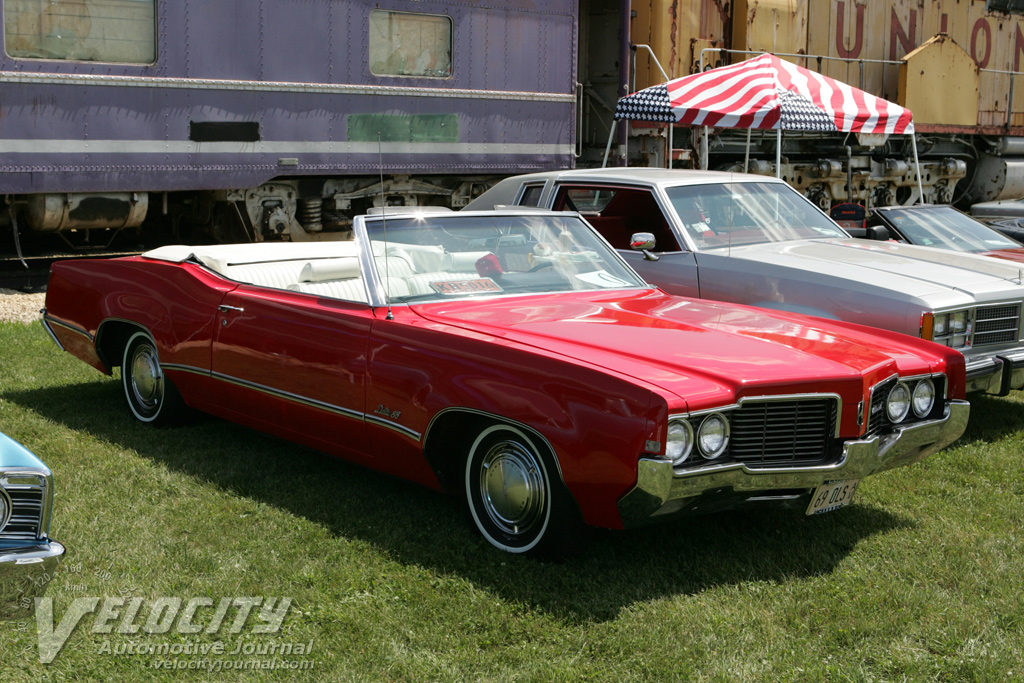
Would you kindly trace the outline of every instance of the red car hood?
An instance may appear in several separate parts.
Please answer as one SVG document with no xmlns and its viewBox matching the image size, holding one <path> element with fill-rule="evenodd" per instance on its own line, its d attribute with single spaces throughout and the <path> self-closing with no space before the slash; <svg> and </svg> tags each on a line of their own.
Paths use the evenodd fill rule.
<svg viewBox="0 0 1024 683">
<path fill-rule="evenodd" d="M 1012 261 L 1019 263 L 1024 264 L 1024 248 L 1011 248 L 985 252 L 983 252 L 982 255 L 999 258 Z"/>
<path fill-rule="evenodd" d="M 578 359 L 654 385 L 685 398 L 694 411 L 728 398 L 813 392 L 837 392 L 846 400 L 862 395 L 866 387 L 896 372 L 899 341 L 874 336 L 869 330 L 836 326 L 825 320 L 713 302 L 670 296 L 654 289 L 625 294 L 621 292 L 523 297 L 417 305 L 413 308 L 423 318 L 497 336 L 554 353 Z M 932 368 L 925 354 L 907 352 L 904 372 L 927 372 Z M 889 348 L 887 355 L 873 349 Z"/>
</svg>

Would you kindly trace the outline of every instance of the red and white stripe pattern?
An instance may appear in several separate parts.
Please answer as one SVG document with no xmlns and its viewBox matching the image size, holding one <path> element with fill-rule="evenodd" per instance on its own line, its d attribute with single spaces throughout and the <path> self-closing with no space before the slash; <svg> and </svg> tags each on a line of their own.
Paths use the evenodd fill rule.
<svg viewBox="0 0 1024 683">
<path fill-rule="evenodd" d="M 854 132 L 896 134 L 911 134 L 914 129 L 910 110 L 769 54 L 764 54 L 737 64 L 718 68 L 674 80 L 620 99 L 615 118 L 668 121 L 669 116 L 682 125 L 714 127 Z"/>
</svg>

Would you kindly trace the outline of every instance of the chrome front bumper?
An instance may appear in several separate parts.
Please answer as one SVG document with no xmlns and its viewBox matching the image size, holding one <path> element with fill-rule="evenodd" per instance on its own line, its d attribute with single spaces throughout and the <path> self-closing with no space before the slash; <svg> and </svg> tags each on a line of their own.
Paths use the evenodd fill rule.
<svg viewBox="0 0 1024 683">
<path fill-rule="evenodd" d="M 942 419 L 915 423 L 897 428 L 893 433 L 845 443 L 839 461 L 829 465 L 787 468 L 754 468 L 741 463 L 733 463 L 693 470 L 675 470 L 669 461 L 652 458 L 639 459 L 637 485 L 619 500 L 618 506 L 623 525 L 627 528 L 653 522 L 662 516 L 687 510 L 690 502 L 708 494 L 724 494 L 739 500 L 772 499 L 772 492 L 777 492 L 779 499 L 793 498 L 793 492 L 799 490 L 810 491 L 828 480 L 859 479 L 878 472 L 914 463 L 952 443 L 964 432 L 971 408 L 966 401 L 952 400 L 947 403 Z"/>
<path fill-rule="evenodd" d="M 53 577 L 57 566 L 65 553 L 64 545 L 51 540 L 49 543 L 23 548 L 12 549 L 0 548 L 0 619 L 6 619 L 31 616 L 34 612 L 34 598 L 42 596 Z"/>
<path fill-rule="evenodd" d="M 966 370 L 966 393 L 980 392 L 1003 396 L 1015 389 L 1024 389 L 1024 351 L 1013 351 L 994 356 L 975 359 L 967 359 Z"/>
</svg>

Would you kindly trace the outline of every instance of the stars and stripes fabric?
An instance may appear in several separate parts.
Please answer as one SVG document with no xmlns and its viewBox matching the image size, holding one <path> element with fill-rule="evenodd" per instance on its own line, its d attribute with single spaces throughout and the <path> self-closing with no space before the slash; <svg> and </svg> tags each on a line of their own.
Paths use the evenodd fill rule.
<svg viewBox="0 0 1024 683">
<path fill-rule="evenodd" d="M 742 128 L 899 134 L 911 134 L 914 130 L 911 110 L 769 54 L 764 54 L 733 65 L 725 66 L 684 77 L 642 90 L 619 99 L 614 118 L 641 121 L 676 122 L 682 125 L 727 128 Z"/>
</svg>

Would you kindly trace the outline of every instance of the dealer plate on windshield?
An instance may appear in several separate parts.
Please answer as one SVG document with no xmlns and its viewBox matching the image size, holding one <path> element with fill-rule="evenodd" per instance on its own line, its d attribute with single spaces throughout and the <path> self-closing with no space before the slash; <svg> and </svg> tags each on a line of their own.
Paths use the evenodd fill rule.
<svg viewBox="0 0 1024 683">
<path fill-rule="evenodd" d="M 832 511 L 850 504 L 859 483 L 857 479 L 826 481 L 817 488 L 806 511 L 806 515 L 822 514 Z"/>
</svg>

